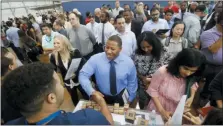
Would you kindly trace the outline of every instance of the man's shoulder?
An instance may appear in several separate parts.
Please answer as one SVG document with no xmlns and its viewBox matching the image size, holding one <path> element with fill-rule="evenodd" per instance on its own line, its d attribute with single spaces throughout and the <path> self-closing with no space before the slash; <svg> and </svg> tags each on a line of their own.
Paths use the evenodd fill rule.
<svg viewBox="0 0 223 126">
<path fill-rule="evenodd" d="M 101 52 L 101 53 L 94 54 L 93 57 L 92 55 L 90 59 L 92 60 L 96 60 L 98 63 L 98 59 L 102 59 L 102 57 L 106 55 L 105 52 Z"/>
<path fill-rule="evenodd" d="M 80 110 L 74 113 L 66 113 L 67 115 L 67 120 L 73 125 L 84 125 L 82 124 L 89 125 L 109 125 L 109 123 L 102 113 L 99 112 L 92 109 L 82 109 L 84 110 Z"/>
<path fill-rule="evenodd" d="M 134 63 L 132 59 L 128 56 L 122 53 L 120 53 L 119 56 L 120 60 L 125 61 L 123 62 L 127 63 L 131 65 L 134 65 Z"/>
<path fill-rule="evenodd" d="M 5 125 L 24 125 L 25 121 L 25 117 L 21 117 L 19 118 L 18 118 L 14 120 L 12 120 L 6 123 Z"/>
</svg>

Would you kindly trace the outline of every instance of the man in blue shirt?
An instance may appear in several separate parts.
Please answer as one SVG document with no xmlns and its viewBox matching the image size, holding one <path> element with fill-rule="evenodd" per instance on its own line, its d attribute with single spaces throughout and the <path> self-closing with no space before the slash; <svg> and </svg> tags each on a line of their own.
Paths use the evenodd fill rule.
<svg viewBox="0 0 223 126">
<path fill-rule="evenodd" d="M 45 124 L 54 125 L 108 125 L 113 124 L 112 116 L 107 107 L 106 103 L 102 97 L 98 96 L 94 96 L 90 97 L 101 107 L 101 113 L 91 109 L 86 109 L 78 111 L 75 113 L 67 113 L 59 109 L 64 100 L 64 88 L 61 84 L 60 79 L 54 70 L 53 66 L 49 64 L 40 63 L 36 62 L 38 63 L 29 64 L 18 68 L 12 71 L 6 75 L 3 81 L 2 87 L 3 95 L 2 95 L 11 106 L 20 111 L 23 117 L 16 119 L 5 124 L 14 125 L 29 125 L 33 124 L 40 125 L 47 125 Z"/>
<path fill-rule="evenodd" d="M 122 95 L 126 88 L 129 95 L 129 96 L 127 100 L 128 103 L 131 103 L 135 97 L 138 85 L 137 82 L 137 74 L 135 66 L 131 58 L 127 56 L 124 54 L 120 53 L 122 49 L 122 42 L 120 37 L 116 35 L 110 36 L 104 48 L 105 52 L 97 54 L 91 57 L 89 61 L 85 64 L 80 72 L 79 76 L 79 80 L 81 85 L 88 95 L 91 96 L 98 95 L 104 97 L 105 101 L 109 104 L 120 103 L 118 104 L 123 105 L 124 103 L 122 96 Z M 93 74 L 95 74 L 96 80 L 96 89 L 93 88 L 89 79 Z"/>
</svg>

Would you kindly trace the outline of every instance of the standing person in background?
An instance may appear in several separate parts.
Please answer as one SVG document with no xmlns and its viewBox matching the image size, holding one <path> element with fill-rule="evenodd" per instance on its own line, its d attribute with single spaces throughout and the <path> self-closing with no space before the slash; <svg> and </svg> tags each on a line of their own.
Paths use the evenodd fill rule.
<svg viewBox="0 0 223 126">
<path fill-rule="evenodd" d="M 87 60 L 93 55 L 93 45 L 97 43 L 96 42 L 94 34 L 85 26 L 80 24 L 79 19 L 79 15 L 75 13 L 71 12 L 69 16 L 70 24 L 71 22 L 72 27 L 71 29 L 67 29 L 68 37 L 73 47 L 78 49 L 83 57 Z"/>
<path fill-rule="evenodd" d="M 175 13 L 179 13 L 179 9 L 175 4 L 174 6 L 173 0 L 169 0 L 168 3 L 168 7 L 167 5 L 164 9 L 164 13 L 165 12 L 170 9 Z"/>
<path fill-rule="evenodd" d="M 11 21 L 7 21 L 6 24 L 9 28 L 6 32 L 7 40 L 12 42 L 12 44 L 10 44 L 10 46 L 16 54 L 20 61 L 23 61 L 24 59 L 24 57 L 22 55 L 19 43 L 19 39 L 18 32 L 19 29 L 15 27 L 14 28 Z"/>
<path fill-rule="evenodd" d="M 53 27 L 55 31 L 67 37 L 68 37 L 67 32 L 63 27 L 63 25 L 62 20 L 56 19 L 53 24 Z"/>
<path fill-rule="evenodd" d="M 173 25 L 173 26 L 170 31 L 170 35 L 166 38 L 162 40 L 162 43 L 167 50 L 171 55 L 173 57 L 175 57 L 178 53 L 182 51 L 183 49 L 188 48 L 188 40 L 185 38 L 183 36 L 185 29 L 186 26 L 185 25 L 183 21 L 176 21 Z"/>
<path fill-rule="evenodd" d="M 97 27 L 99 23 L 98 24 L 95 20 L 95 16 L 90 16 L 90 22 L 87 24 L 86 25 L 87 28 L 93 32 L 94 36 L 96 36 L 96 27 Z"/>
<path fill-rule="evenodd" d="M 113 12 L 113 17 L 115 18 L 118 14 L 119 16 L 119 11 L 124 10 L 121 6 L 120 8 L 120 2 L 117 0 L 116 0 L 115 5 L 115 7 L 112 12 Z"/>
<path fill-rule="evenodd" d="M 137 46 L 135 34 L 131 31 L 130 30 L 126 30 L 125 25 L 125 20 L 123 16 L 119 15 L 115 18 L 116 31 L 114 31 L 113 35 L 118 35 L 122 40 L 122 49 L 121 53 L 125 54 L 130 57 L 135 54 L 135 50 L 137 49 Z"/>
<path fill-rule="evenodd" d="M 89 23 L 90 21 L 90 17 L 93 15 L 88 11 L 86 12 L 85 25 Z"/>
<path fill-rule="evenodd" d="M 147 21 L 143 26 L 142 28 L 142 32 L 147 31 L 151 31 L 155 33 L 160 29 L 169 29 L 169 26 L 166 20 L 159 18 L 160 13 L 158 8 L 152 8 L 151 13 L 151 20 Z M 167 36 L 164 34 L 160 36 L 159 37 L 163 39 L 164 38 Z"/>
<path fill-rule="evenodd" d="M 44 34 L 42 37 L 42 45 L 44 52 L 45 53 L 47 54 L 52 52 L 54 49 L 54 39 L 55 35 L 60 34 L 58 33 L 53 31 L 52 28 L 51 24 L 46 24 L 46 23 L 42 25 L 42 30 Z"/>
<path fill-rule="evenodd" d="M 209 85 L 214 78 L 220 71 L 222 68 L 223 70 L 222 53 L 222 47 L 223 43 L 222 39 L 223 25 L 223 14 L 222 12 L 218 14 L 217 19 L 217 24 L 212 28 L 208 30 L 203 32 L 200 37 L 201 45 L 201 52 L 206 56 L 207 60 L 207 64 L 204 75 L 206 77 L 206 81 L 203 90 L 200 95 L 201 95 L 201 99 L 200 103 L 201 107 L 205 105 L 209 100 L 210 95 L 209 97 L 210 92 L 209 89 Z"/>
<path fill-rule="evenodd" d="M 102 12 L 101 14 L 100 21 L 101 19 L 101 23 L 99 23 L 99 24 L 96 28 L 96 41 L 103 46 L 105 45 L 107 40 L 112 34 L 115 30 L 114 26 L 109 22 L 109 13 L 107 12 Z"/>
<path fill-rule="evenodd" d="M 191 14 L 195 13 L 196 10 L 195 9 L 197 8 L 198 4 L 197 2 L 191 2 L 191 3 L 188 7 L 188 12 L 193 13 Z"/>
<path fill-rule="evenodd" d="M 144 109 L 147 105 L 151 97 L 146 93 L 146 91 L 150 83 L 152 75 L 153 75 L 156 70 L 162 66 L 167 64 L 170 58 L 170 56 L 167 52 L 163 47 L 160 41 L 156 36 L 155 34 L 149 31 L 145 32 L 144 32 L 138 37 L 137 41 L 138 49 L 137 49 L 135 54 L 133 57 L 134 62 L 137 70 L 138 82 L 138 91 L 139 105 L 140 109 Z"/>
<path fill-rule="evenodd" d="M 35 35 L 36 39 L 34 39 L 38 42 L 42 43 L 42 32 L 40 28 L 40 25 L 38 24 L 33 16 L 31 16 L 30 18 L 29 16 L 29 20 L 32 22 L 32 26 L 33 26 L 35 31 Z"/>
<path fill-rule="evenodd" d="M 192 13 L 187 12 L 187 8 L 188 4 L 187 6 L 187 1 L 182 1 L 180 4 L 180 13 L 179 13 L 175 16 L 174 16 L 173 20 L 175 21 L 180 20 L 184 21 L 182 20 L 186 18 Z"/>
<path fill-rule="evenodd" d="M 165 11 L 165 15 L 164 18 L 167 22 L 169 26 L 170 29 L 173 27 L 171 26 L 175 23 L 171 20 L 172 18 L 174 13 L 173 12 L 171 9 L 169 9 Z"/>
<path fill-rule="evenodd" d="M 100 23 L 100 16 L 101 12 L 100 8 L 96 8 L 94 11 L 95 22 Z"/>
<path fill-rule="evenodd" d="M 197 42 L 198 42 L 201 31 L 201 25 L 200 23 L 201 15 L 202 17 L 205 9 L 204 6 L 200 5 L 196 7 L 194 14 L 192 14 L 183 20 L 184 24 L 185 22 L 186 28 L 184 33 L 184 37 L 188 39 L 188 46 L 189 48 L 193 48 Z"/>
<path fill-rule="evenodd" d="M 145 5 L 141 2 L 137 4 L 136 9 L 134 13 L 134 18 L 139 21 L 143 22 L 143 23 L 147 21 L 147 18 L 146 13 L 148 14 L 147 10 L 145 13 L 144 6 Z"/>
</svg>

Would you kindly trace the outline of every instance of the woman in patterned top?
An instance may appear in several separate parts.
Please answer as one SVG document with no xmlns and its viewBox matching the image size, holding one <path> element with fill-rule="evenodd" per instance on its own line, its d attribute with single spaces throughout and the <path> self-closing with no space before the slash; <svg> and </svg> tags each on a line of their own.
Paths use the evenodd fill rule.
<svg viewBox="0 0 223 126">
<path fill-rule="evenodd" d="M 139 103 L 140 109 L 144 109 L 144 108 L 148 103 L 149 99 L 150 101 L 150 97 L 146 92 L 146 91 L 150 82 L 152 75 L 157 69 L 163 65 L 167 64 L 170 56 L 167 52 L 163 47 L 161 43 L 154 33 L 149 31 L 145 31 L 147 32 L 144 32 L 139 36 L 137 41 L 138 45 L 138 48 L 134 57 L 133 58 L 136 66 L 138 77 L 139 84 L 138 89 Z"/>
</svg>

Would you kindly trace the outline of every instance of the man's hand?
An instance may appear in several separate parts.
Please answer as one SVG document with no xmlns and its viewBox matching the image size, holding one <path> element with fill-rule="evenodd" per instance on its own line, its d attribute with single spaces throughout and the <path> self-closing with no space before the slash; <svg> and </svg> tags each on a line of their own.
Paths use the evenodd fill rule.
<svg viewBox="0 0 223 126">
<path fill-rule="evenodd" d="M 91 96 L 92 100 L 96 102 L 97 104 L 101 105 L 102 101 L 104 103 L 105 102 L 103 96 L 104 98 L 104 95 L 97 91 L 94 91 Z"/>
<path fill-rule="evenodd" d="M 165 34 L 160 35 L 159 37 L 163 39 L 167 37 Z"/>
</svg>

